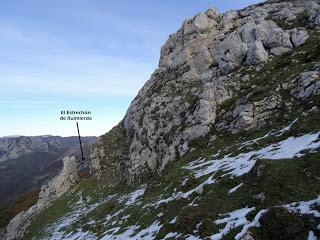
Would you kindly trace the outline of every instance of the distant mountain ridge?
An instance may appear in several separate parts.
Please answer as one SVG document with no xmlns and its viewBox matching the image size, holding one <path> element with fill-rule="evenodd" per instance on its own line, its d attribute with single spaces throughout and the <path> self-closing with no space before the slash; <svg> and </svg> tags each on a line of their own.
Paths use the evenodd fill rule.
<svg viewBox="0 0 320 240">
<path fill-rule="evenodd" d="M 56 136 L 48 135 L 44 135 L 42 136 L 9 136 L 0 138 L 0 162 L 16 159 L 23 155 L 38 152 L 58 151 L 67 147 L 73 147 L 80 143 L 77 136 L 65 137 Z M 90 141 L 95 139 L 95 137 L 83 137 L 84 141 Z"/>
<path fill-rule="evenodd" d="M 44 183 L 56 175 L 62 168 L 62 159 L 67 155 L 76 156 L 79 160 L 81 155 L 78 136 L 64 137 L 48 135 L 44 135 L 42 136 L 18 136 L 0 137 L 0 204 L 2 205 L 6 202 L 10 201 L 26 193 L 35 188 L 39 188 Z M 88 167 L 90 142 L 94 141 L 97 137 L 82 137 L 84 153 L 86 160 L 85 162 L 78 162 L 79 169 Z"/>
</svg>

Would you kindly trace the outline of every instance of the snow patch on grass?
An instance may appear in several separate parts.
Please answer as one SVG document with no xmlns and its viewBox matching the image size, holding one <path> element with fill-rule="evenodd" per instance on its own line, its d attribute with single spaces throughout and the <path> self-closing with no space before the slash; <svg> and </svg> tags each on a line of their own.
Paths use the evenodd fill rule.
<svg viewBox="0 0 320 240">
<path fill-rule="evenodd" d="M 228 194 L 230 194 L 236 191 L 237 191 L 237 189 L 241 187 L 242 185 L 243 187 L 243 183 L 240 183 L 240 184 L 229 190 Z"/>
<path fill-rule="evenodd" d="M 313 231 L 309 231 L 308 239 L 306 240 L 317 240 L 317 238 L 314 233 Z"/>
<path fill-rule="evenodd" d="M 320 218 L 320 214 L 319 211 L 315 210 L 314 209 L 315 206 L 320 206 L 320 194 L 317 198 L 313 200 L 307 201 L 294 202 L 283 206 L 285 208 L 289 211 L 302 215 L 303 214 L 307 214 L 312 215 L 317 218 Z"/>
<path fill-rule="evenodd" d="M 220 230 L 220 232 L 211 236 L 210 239 L 215 240 L 219 240 L 233 229 L 244 225 L 249 224 L 249 222 L 246 218 L 246 215 L 251 212 L 255 210 L 255 207 L 250 208 L 246 207 L 247 208 L 238 209 L 229 213 L 223 215 L 227 215 L 228 216 L 222 219 L 219 219 L 215 221 L 214 222 L 219 225 L 221 224 L 225 224 L 224 228 Z"/>
<path fill-rule="evenodd" d="M 119 234 L 116 233 L 120 230 L 120 228 L 115 228 L 107 231 L 102 239 L 103 240 L 134 240 L 138 239 L 151 240 L 155 238 L 155 236 L 159 231 L 162 226 L 159 221 L 154 221 L 148 228 L 140 230 L 138 233 L 134 233 L 140 228 L 136 225 L 128 227 L 123 233 Z"/>
<path fill-rule="evenodd" d="M 165 239 L 163 240 L 175 237 L 177 237 L 178 233 L 176 232 L 171 232 L 167 234 L 166 235 L 163 239 Z"/>
<path fill-rule="evenodd" d="M 143 186 L 143 187 L 131 193 L 127 196 L 127 200 L 125 204 L 127 206 L 131 205 L 136 204 L 136 205 L 140 203 L 136 201 L 138 200 L 137 199 L 142 196 L 143 196 L 143 195 L 145 191 L 145 186 Z"/>
<path fill-rule="evenodd" d="M 225 155 L 223 158 L 217 159 L 208 160 L 207 162 L 203 162 L 203 159 L 199 164 L 198 160 L 192 162 L 183 168 L 193 171 L 195 177 L 199 178 L 203 176 L 221 171 L 225 172 L 224 176 L 229 175 L 232 177 L 236 177 L 241 176 L 249 172 L 255 164 L 256 160 L 261 159 L 277 160 L 280 159 L 290 159 L 295 157 L 299 157 L 303 156 L 302 151 L 318 149 L 320 146 L 320 139 L 319 141 L 320 132 L 315 133 L 311 133 L 307 134 L 297 137 L 290 137 L 285 140 L 279 142 L 257 150 L 244 153 L 241 153 L 236 156 L 232 156 L 232 154 Z"/>
<path fill-rule="evenodd" d="M 260 225 L 259 221 L 262 215 L 268 211 L 269 210 L 263 209 L 259 211 L 255 217 L 252 222 L 249 223 L 244 225 L 243 228 L 240 233 L 238 233 L 235 237 L 236 240 L 241 239 L 247 232 L 249 228 L 254 227 L 260 227 Z"/>
</svg>

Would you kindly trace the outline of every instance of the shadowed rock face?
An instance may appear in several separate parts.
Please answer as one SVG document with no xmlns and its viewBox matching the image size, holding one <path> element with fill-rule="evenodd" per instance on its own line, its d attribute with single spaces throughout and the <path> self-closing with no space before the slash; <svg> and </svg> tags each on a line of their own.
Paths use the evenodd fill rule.
<svg viewBox="0 0 320 240">
<path fill-rule="evenodd" d="M 35 188 L 39 188 L 46 182 L 58 174 L 63 165 L 62 160 L 65 156 L 75 156 L 79 159 L 81 159 L 81 155 L 78 137 L 41 136 L 29 137 L 19 136 L 19 137 L 0 138 L 0 205 L 4 207 L 7 203 L 11 203 L 24 194 Z M 80 169 L 88 167 L 90 160 L 89 151 L 90 153 L 90 141 L 94 141 L 95 137 L 82 137 L 83 145 L 86 161 L 84 162 L 78 161 L 78 166 Z"/>
<path fill-rule="evenodd" d="M 250 81 L 250 76 L 241 73 L 241 69 L 272 61 L 275 56 L 283 55 L 304 44 L 310 37 L 310 29 L 319 29 L 320 19 L 320 8 L 319 1 L 269 1 L 240 10 L 220 13 L 214 8 L 208 10 L 184 21 L 181 28 L 175 33 L 171 35 L 161 49 L 161 55 L 158 67 L 130 105 L 126 115 L 119 125 L 98 139 L 91 150 L 92 170 L 99 176 L 105 176 L 107 181 L 114 182 L 125 179 L 130 182 L 134 179 L 140 179 L 149 174 L 162 171 L 168 163 L 182 156 L 190 150 L 193 141 L 203 138 L 214 138 L 214 131 L 224 131 L 237 133 L 263 127 L 273 116 L 277 116 L 277 111 L 283 103 L 282 95 L 273 91 L 267 92 L 266 97 L 256 102 L 248 101 L 251 97 L 264 90 L 252 84 L 252 93 L 241 101 L 235 101 L 232 108 L 225 112 L 220 112 L 220 106 L 236 96 L 241 91 L 242 83 Z M 312 89 L 301 89 L 302 85 L 306 84 L 305 79 L 314 79 L 305 72 L 300 78 L 287 85 L 294 99 L 319 93 L 317 81 L 311 80 Z M 319 71 L 312 73 L 319 77 Z"/>
</svg>

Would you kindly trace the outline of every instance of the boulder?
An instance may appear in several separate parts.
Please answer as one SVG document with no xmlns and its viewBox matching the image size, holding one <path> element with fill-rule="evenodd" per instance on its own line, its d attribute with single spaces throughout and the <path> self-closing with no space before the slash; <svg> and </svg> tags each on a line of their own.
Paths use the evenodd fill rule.
<svg viewBox="0 0 320 240">
<path fill-rule="evenodd" d="M 247 44 L 243 43 L 240 36 L 238 32 L 233 32 L 220 43 L 219 42 L 215 48 L 217 51 L 215 58 L 219 65 L 220 70 L 225 74 L 229 72 L 237 67 L 241 65 L 245 58 L 248 50 Z"/>
<path fill-rule="evenodd" d="M 206 12 L 206 15 L 211 19 L 216 20 L 214 21 L 219 22 L 221 18 L 221 14 L 219 12 L 217 8 L 213 7 L 209 8 Z"/>
<path fill-rule="evenodd" d="M 236 19 L 240 17 L 239 16 L 238 11 L 234 10 L 228 10 L 228 11 L 224 13 L 220 22 L 221 27 L 226 31 L 228 31 L 232 28 L 233 28 L 236 22 Z"/>
<path fill-rule="evenodd" d="M 269 55 L 267 51 L 265 50 L 263 45 L 261 41 L 260 40 L 256 40 L 252 46 L 250 48 L 247 54 L 246 63 L 246 64 L 251 65 L 255 65 L 268 60 Z"/>
<path fill-rule="evenodd" d="M 320 94 L 320 71 L 309 71 L 307 72 L 301 73 L 299 77 L 296 79 L 294 85 L 296 86 L 289 92 L 296 98 L 301 99 L 305 99 L 313 95 Z"/>
<path fill-rule="evenodd" d="M 203 33 L 208 31 L 215 27 L 217 24 L 217 23 L 214 19 L 210 18 L 204 13 L 199 13 L 194 19 L 193 23 L 197 32 L 199 33 Z"/>
<path fill-rule="evenodd" d="M 185 130 L 184 133 L 184 139 L 192 140 L 197 138 L 202 137 L 209 133 L 210 129 L 208 126 L 204 125 L 197 125 L 190 127 Z"/>
<path fill-rule="evenodd" d="M 276 56 L 280 56 L 285 54 L 291 51 L 291 48 L 284 47 L 280 46 L 282 47 L 278 47 L 272 48 L 270 52 L 272 52 L 270 53 Z"/>
<path fill-rule="evenodd" d="M 292 48 L 292 45 L 290 39 L 290 34 L 279 27 L 275 22 L 271 20 L 267 20 L 267 21 L 263 20 L 258 24 L 256 29 L 255 30 L 255 35 L 256 39 L 260 39 L 265 47 L 270 48 L 282 47 L 285 48 Z"/>
<path fill-rule="evenodd" d="M 306 31 L 306 30 L 302 28 L 303 29 L 295 29 L 295 30 L 291 36 L 291 40 L 292 42 L 294 47 L 298 47 L 302 45 L 308 40 L 309 36 L 308 31 Z"/>
</svg>

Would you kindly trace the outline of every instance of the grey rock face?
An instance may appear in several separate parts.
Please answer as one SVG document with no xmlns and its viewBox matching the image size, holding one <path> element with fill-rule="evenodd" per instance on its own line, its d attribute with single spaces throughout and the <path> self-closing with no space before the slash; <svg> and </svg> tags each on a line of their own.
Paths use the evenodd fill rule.
<svg viewBox="0 0 320 240">
<path fill-rule="evenodd" d="M 224 73 L 228 73 L 229 72 L 237 67 L 239 67 L 244 60 L 248 51 L 248 46 L 243 42 L 242 41 L 240 34 L 237 32 L 233 32 L 214 48 L 215 49 L 217 50 L 216 55 L 216 61 L 218 62 L 220 70 Z"/>
<path fill-rule="evenodd" d="M 285 54 L 291 51 L 291 49 L 286 47 L 274 47 L 276 48 L 272 48 L 270 52 L 274 55 L 276 56 L 280 56 Z"/>
<path fill-rule="evenodd" d="M 213 19 L 209 18 L 209 16 L 208 15 L 204 13 L 201 13 L 195 17 L 194 21 L 194 25 L 198 33 L 203 33 L 211 29 L 217 25 L 217 22 Z M 212 13 L 211 16 L 213 15 Z"/>
<path fill-rule="evenodd" d="M 58 176 L 57 176 L 47 184 L 43 186 L 42 187 L 39 194 L 39 201 L 43 201 L 43 202 L 47 201 L 52 198 L 56 198 L 60 196 L 65 193 L 68 189 L 78 181 L 77 162 L 75 157 L 65 157 L 63 160 L 64 165 L 62 170 L 59 174 Z"/>
<path fill-rule="evenodd" d="M 299 99 L 300 98 L 304 99 L 310 97 L 311 95 L 315 95 L 320 93 L 320 71 L 318 70 L 316 71 L 311 71 L 300 74 L 299 78 L 295 80 L 294 81 L 296 87 L 291 90 L 290 93 L 295 97 Z"/>
<path fill-rule="evenodd" d="M 261 41 L 260 40 L 256 40 L 249 50 L 247 54 L 246 64 L 251 65 L 259 64 L 259 63 L 267 61 L 269 56 L 267 51 L 265 50 L 263 45 Z"/>
<path fill-rule="evenodd" d="M 100 174 L 109 176 L 111 171 L 110 167 L 118 169 L 111 179 L 121 178 L 129 181 L 151 173 L 162 171 L 168 163 L 182 156 L 190 150 L 192 143 L 195 139 L 209 137 L 211 131 L 216 129 L 224 130 L 235 133 L 261 127 L 273 118 L 282 102 L 281 95 L 274 93 L 256 102 L 236 102 L 231 111 L 219 114 L 220 121 L 216 123 L 219 105 L 232 98 L 242 81 L 247 81 L 245 77 L 240 78 L 232 72 L 245 65 L 253 65 L 262 64 L 275 56 L 281 55 L 304 43 L 308 39 L 307 24 L 299 28 L 284 29 L 278 20 L 292 22 L 297 21 L 302 13 L 315 14 L 313 22 L 317 22 L 316 18 L 318 3 L 314 1 L 294 1 L 286 2 L 269 1 L 263 4 L 254 5 L 240 11 L 229 11 L 223 14 L 218 13 L 216 9 L 210 9 L 184 21 L 181 28 L 175 33 L 170 36 L 166 43 L 162 46 L 159 65 L 131 104 L 124 119 L 118 126 L 124 129 L 125 134 L 117 133 L 124 138 L 126 149 L 116 146 L 112 149 L 106 149 L 104 141 L 98 140 L 92 149 L 93 169 Z"/>
<path fill-rule="evenodd" d="M 253 103 L 249 102 L 245 104 L 236 104 L 232 110 L 225 113 L 221 116 L 222 120 L 215 127 L 220 131 L 225 131 L 233 133 L 237 133 L 244 130 L 248 130 L 261 127 L 266 124 L 266 122 L 276 116 L 276 109 L 280 107 L 281 101 L 281 97 L 276 95 L 261 100 Z"/>
<path fill-rule="evenodd" d="M 302 45 L 306 42 L 309 37 L 309 36 L 308 32 L 304 29 L 298 29 L 296 30 L 295 30 L 291 37 L 291 40 L 294 46 L 294 47 L 298 47 Z"/>
<path fill-rule="evenodd" d="M 318 11 L 314 16 L 314 23 L 316 26 L 320 26 L 320 11 Z"/>
</svg>

